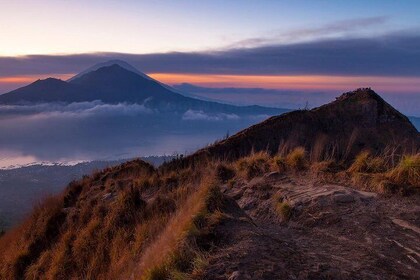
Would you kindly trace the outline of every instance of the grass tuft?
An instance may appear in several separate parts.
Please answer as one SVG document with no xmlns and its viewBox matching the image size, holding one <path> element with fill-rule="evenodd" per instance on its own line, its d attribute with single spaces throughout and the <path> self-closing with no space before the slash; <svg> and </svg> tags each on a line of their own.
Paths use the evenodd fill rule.
<svg viewBox="0 0 420 280">
<path fill-rule="evenodd" d="M 226 165 L 226 164 L 221 163 L 217 165 L 216 170 L 216 175 L 219 181 L 223 183 L 225 183 L 227 182 L 235 176 L 235 171 L 231 168 Z"/>
<path fill-rule="evenodd" d="M 377 173 L 384 172 L 386 169 L 386 164 L 383 158 L 379 157 L 373 157 L 369 151 L 363 151 L 357 155 L 353 163 L 349 168 L 348 171 L 351 173 Z"/>
<path fill-rule="evenodd" d="M 394 168 L 390 170 L 387 174 L 388 179 L 397 184 L 401 186 L 407 186 L 420 187 L 420 153 L 415 155 L 406 155 L 402 157 L 398 165 Z"/>
<path fill-rule="evenodd" d="M 287 168 L 287 166 L 285 158 L 280 156 L 275 156 L 273 160 L 274 162 L 275 168 L 276 168 L 278 172 L 282 173 L 286 172 Z"/>
<path fill-rule="evenodd" d="M 140 265 L 140 270 L 142 274 L 141 279 L 185 279 L 186 275 L 202 269 L 203 261 L 202 262 L 203 254 L 200 248 L 198 248 L 196 240 L 200 234 L 201 228 L 205 226 L 210 216 L 222 206 L 223 196 L 213 178 L 204 178 L 201 186 L 188 198 L 180 209 L 170 220 L 163 231 L 152 245 L 148 247 L 142 257 L 143 261 Z"/>
<path fill-rule="evenodd" d="M 400 188 L 394 183 L 392 181 L 385 179 L 383 179 L 378 182 L 376 186 L 376 191 L 381 194 L 387 196 L 397 193 Z"/>
<path fill-rule="evenodd" d="M 335 173 L 339 171 L 341 169 L 339 164 L 337 164 L 337 162 L 333 160 L 324 160 L 326 161 L 316 162 L 311 165 L 311 171 L 317 174 L 322 173 Z"/>
<path fill-rule="evenodd" d="M 304 148 L 302 147 L 298 147 L 293 150 L 287 155 L 285 160 L 288 166 L 295 170 L 302 170 L 306 169 L 307 165 L 306 156 L 306 152 Z"/>
<path fill-rule="evenodd" d="M 281 201 L 283 202 L 277 202 L 276 207 L 277 212 L 284 221 L 285 221 L 289 220 L 292 214 L 293 209 L 291 205 L 287 202 L 285 201 Z"/>
<path fill-rule="evenodd" d="M 266 173 L 270 170 L 270 166 L 271 158 L 267 153 L 263 152 L 259 152 L 243 158 L 239 159 L 236 164 L 238 172 L 244 176 L 245 178 L 249 180 L 253 178 L 261 176 Z"/>
</svg>

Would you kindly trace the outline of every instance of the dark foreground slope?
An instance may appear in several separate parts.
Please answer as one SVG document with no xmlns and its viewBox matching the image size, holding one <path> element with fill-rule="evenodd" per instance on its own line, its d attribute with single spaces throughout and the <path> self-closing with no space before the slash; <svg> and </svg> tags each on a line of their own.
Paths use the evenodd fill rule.
<svg viewBox="0 0 420 280">
<path fill-rule="evenodd" d="M 177 261 L 176 267 L 181 273 L 201 270 L 198 262 L 203 262 L 213 243 L 218 242 L 212 232 L 212 228 L 222 219 L 221 212 L 226 211 L 237 218 L 243 215 L 234 201 L 224 196 L 203 170 L 181 170 L 177 173 L 160 173 L 151 165 L 138 159 L 112 168 L 108 168 L 78 181 L 71 182 L 63 194 L 48 198 L 34 209 L 32 213 L 22 224 L 6 233 L 0 240 L 0 279 L 132 279 L 166 279 L 158 275 L 167 275 L 173 259 Z"/>
<path fill-rule="evenodd" d="M 95 171 L 119 164 L 128 160 L 128 159 L 123 160 L 105 161 L 96 161 L 79 163 L 75 165 L 33 165 L 8 169 L 0 169 L 0 231 L 9 229 L 12 226 L 17 224 L 26 215 L 31 211 L 34 203 L 39 201 L 47 194 L 54 194 L 61 193 L 70 181 L 78 179 Z M 159 157 L 153 157 L 141 158 L 147 162 L 157 167 L 164 162 L 173 158 L 168 156 L 163 156 Z"/>
<path fill-rule="evenodd" d="M 345 161 L 352 160 L 361 150 L 370 150 L 373 154 L 390 153 L 395 154 L 414 153 L 420 149 L 420 134 L 407 118 L 382 99 L 379 95 L 369 88 L 363 88 L 350 92 L 344 93 L 333 102 L 311 110 L 299 110 L 272 117 L 263 122 L 242 131 L 231 137 L 212 146 L 203 149 L 184 159 L 182 164 L 186 165 L 200 162 L 206 158 L 217 159 L 236 159 L 254 152 L 266 151 L 272 154 L 279 153 L 286 153 L 296 147 L 301 146 L 305 148 L 312 160 L 320 160 L 328 158 Z"/>
<path fill-rule="evenodd" d="M 4 235 L 0 240 L 0 279 L 271 279 L 416 279 L 420 272 L 420 252 L 418 246 L 420 235 L 420 195 L 420 154 L 402 157 L 401 162 L 390 166 L 379 158 L 366 155 L 347 162 L 351 167 L 332 168 L 334 162 L 316 162 L 301 147 L 284 156 L 278 154 L 274 157 L 266 153 L 251 153 L 253 146 L 265 151 L 266 144 L 287 132 L 277 132 L 284 124 L 272 124 L 273 120 L 288 120 L 289 115 L 272 119 L 242 132 L 218 144 L 205 149 L 188 158 L 157 169 L 143 161 L 137 160 L 104 170 L 71 183 L 61 195 L 50 198 L 36 208 L 24 223 Z M 296 133 L 307 127 L 311 134 L 323 129 L 332 138 L 332 131 L 347 131 L 343 124 L 366 132 L 355 138 L 357 149 L 378 147 L 378 151 L 394 144 L 393 139 L 380 137 L 397 134 L 398 125 L 402 150 L 418 144 L 418 134 L 404 117 L 386 104 L 375 94 L 365 89 L 347 94 L 332 104 L 314 110 L 294 113 L 304 116 L 296 130 L 290 122 L 289 133 Z M 311 141 L 298 137 L 293 139 L 305 144 L 307 150 L 312 151 Z M 235 151 L 235 144 L 243 148 L 229 156 L 224 145 Z M 305 124 L 312 120 L 311 125 L 322 124 L 326 126 L 317 129 Z M 347 149 L 348 141 L 337 147 L 339 151 Z M 327 130 L 333 119 L 341 120 L 331 126 L 334 130 Z M 329 120 L 324 122 L 317 114 L 321 112 Z M 192 162 L 191 157 L 198 164 L 194 166 L 179 163 Z M 222 162 L 219 158 L 228 156 L 231 160 Z M 385 132 L 373 138 L 380 128 Z M 350 149 L 349 156 L 357 150 Z M 251 155 L 241 158 L 246 152 Z M 357 146 L 360 141 L 367 144 Z"/>
</svg>

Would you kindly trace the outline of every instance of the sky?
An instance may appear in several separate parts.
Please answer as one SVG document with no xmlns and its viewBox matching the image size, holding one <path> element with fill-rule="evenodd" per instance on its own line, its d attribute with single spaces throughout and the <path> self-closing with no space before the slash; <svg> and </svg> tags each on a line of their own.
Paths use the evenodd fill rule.
<svg viewBox="0 0 420 280">
<path fill-rule="evenodd" d="M 0 0 L 0 94 L 39 79 L 51 76 L 66 79 L 92 65 L 111 59 L 122 59 L 155 78 L 170 84 L 192 84 L 199 87 L 222 88 L 253 88 L 274 89 L 273 95 L 280 95 L 284 90 L 298 94 L 311 92 L 315 95 L 328 92 L 340 93 L 359 87 L 370 87 L 396 101 L 400 110 L 415 115 L 420 115 L 415 105 L 419 99 L 420 89 L 420 1 L 273 1 L 168 1 L 94 0 L 89 1 L 67 0 L 10 1 Z M 247 103 L 267 104 L 264 94 L 247 95 Z"/>
</svg>

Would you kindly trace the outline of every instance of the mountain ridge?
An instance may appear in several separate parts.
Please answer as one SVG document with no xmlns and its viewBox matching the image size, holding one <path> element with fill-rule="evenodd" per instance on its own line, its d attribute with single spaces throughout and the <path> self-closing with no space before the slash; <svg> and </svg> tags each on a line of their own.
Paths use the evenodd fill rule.
<svg viewBox="0 0 420 280">
<path fill-rule="evenodd" d="M 141 160 L 134 160 L 96 172 L 71 183 L 61 194 L 48 198 L 19 226 L 6 232 L 0 239 L 0 278 L 5 279 L 66 279 L 70 278 L 105 279 L 260 279 L 341 279 L 414 278 L 420 271 L 418 255 L 412 253 L 418 244 L 419 190 L 418 166 L 420 155 L 407 144 L 404 157 L 397 151 L 398 162 L 386 162 L 388 155 L 376 156 L 386 147 L 405 140 L 419 147 L 419 134 L 408 120 L 369 88 L 343 94 L 331 103 L 311 110 L 295 111 L 271 118 L 193 154 L 157 168 Z M 325 147 L 327 159 L 313 152 L 322 152 Z M 338 150 L 336 155 L 330 153 L 329 147 Z M 372 154 L 362 152 L 370 147 Z M 320 131 L 325 138 L 316 138 Z"/>
<path fill-rule="evenodd" d="M 95 67 L 89 72 L 84 71 L 77 75 L 67 81 L 51 78 L 36 81 L 28 85 L 0 95 L 0 104 L 16 104 L 54 102 L 62 102 L 67 103 L 100 100 L 106 103 L 137 103 L 142 104 L 146 101 L 146 106 L 153 107 L 159 110 L 178 113 L 183 113 L 190 110 L 226 113 L 245 114 L 263 114 L 274 115 L 287 111 L 287 109 L 258 106 L 241 106 L 229 105 L 217 102 L 204 101 L 183 95 L 176 90 L 138 71 L 129 70 L 118 63 L 104 63 L 100 68 Z"/>
<path fill-rule="evenodd" d="M 361 88 L 354 91 L 344 93 L 332 102 L 310 110 L 297 110 L 271 117 L 264 121 L 243 130 L 234 135 L 211 146 L 202 149 L 183 159 L 181 163 L 174 164 L 190 165 L 205 158 L 227 160 L 234 160 L 254 152 L 265 151 L 272 155 L 278 152 L 286 153 L 299 146 L 304 147 L 317 160 L 330 157 L 340 160 L 350 160 L 363 150 L 369 150 L 375 154 L 379 154 L 392 147 L 401 154 L 405 152 L 417 152 L 420 148 L 420 134 L 407 117 L 395 109 L 370 88 Z"/>
<path fill-rule="evenodd" d="M 135 73 L 143 77 L 148 79 L 152 79 L 147 75 L 142 72 L 141 72 L 131 65 L 126 62 L 121 60 L 115 59 L 116 60 L 111 60 L 101 63 L 96 64 L 81 72 L 67 80 L 67 82 L 70 82 L 90 72 L 95 71 L 102 67 L 111 66 L 115 64 L 127 70 Z"/>
</svg>

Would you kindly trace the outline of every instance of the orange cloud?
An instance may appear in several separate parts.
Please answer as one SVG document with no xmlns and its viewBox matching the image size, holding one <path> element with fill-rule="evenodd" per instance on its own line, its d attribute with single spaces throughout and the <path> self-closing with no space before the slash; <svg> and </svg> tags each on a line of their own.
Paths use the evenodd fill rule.
<svg viewBox="0 0 420 280">
<path fill-rule="evenodd" d="M 182 74 L 164 73 L 152 73 L 148 75 L 164 83 L 170 84 L 189 83 L 202 86 L 211 87 L 253 87 L 313 91 L 320 91 L 324 90 L 335 91 L 341 91 L 350 90 L 361 87 L 371 87 L 379 92 L 400 93 L 419 93 L 420 85 L 420 78 L 416 77 L 390 77 L 368 76 L 318 76 L 302 75 L 298 76 L 284 75 L 227 75 L 205 74 L 192 74 L 186 73 Z M 51 77 L 55 77 L 64 80 L 71 78 L 75 74 L 46 74 L 42 75 L 27 75 L 0 77 L 0 89 L 4 89 L 11 90 L 18 87 L 26 85 L 40 79 Z"/>
<path fill-rule="evenodd" d="M 255 87 L 279 89 L 314 90 L 339 90 L 352 89 L 362 87 L 371 87 L 378 91 L 387 92 L 409 92 L 418 93 L 420 86 L 420 78 L 394 77 L 360 76 L 299 76 L 269 75 L 263 76 L 241 75 L 213 75 L 191 74 L 151 73 L 150 76 L 158 80 L 168 84 L 189 83 L 203 86 L 226 87 Z"/>
</svg>

